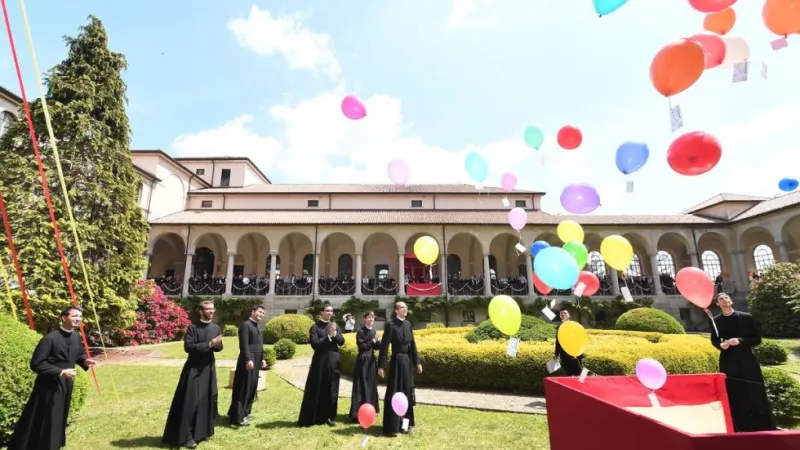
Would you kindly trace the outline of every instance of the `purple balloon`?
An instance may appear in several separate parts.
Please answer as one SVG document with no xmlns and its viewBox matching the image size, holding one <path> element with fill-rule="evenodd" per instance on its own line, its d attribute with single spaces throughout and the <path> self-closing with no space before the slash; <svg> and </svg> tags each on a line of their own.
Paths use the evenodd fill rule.
<svg viewBox="0 0 800 450">
<path fill-rule="evenodd" d="M 361 119 L 366 116 L 366 109 L 362 102 L 353 96 L 346 96 L 342 101 L 341 108 L 344 115 L 348 118 L 352 120 L 357 120 Z"/>
<path fill-rule="evenodd" d="M 389 177 L 394 184 L 399 185 L 406 186 L 409 184 L 410 176 L 410 171 L 408 166 L 405 161 L 400 159 L 390 161 L 388 165 L 388 173 Z"/>
<path fill-rule="evenodd" d="M 501 180 L 501 185 L 504 191 L 508 193 L 513 190 L 516 186 L 518 181 L 516 176 L 513 173 L 507 172 L 502 175 Z"/>
<path fill-rule="evenodd" d="M 398 416 L 403 417 L 406 413 L 408 409 L 408 400 L 405 394 L 401 392 L 396 392 L 391 399 L 392 409 Z"/>
<path fill-rule="evenodd" d="M 566 211 L 575 214 L 586 214 L 590 213 L 599 207 L 600 203 L 600 198 L 598 193 L 595 188 L 587 184 L 573 184 L 564 188 L 561 194 L 560 199 L 562 205 Z"/>
<path fill-rule="evenodd" d="M 527 222 L 527 214 L 524 208 L 516 207 L 509 211 L 508 216 L 508 223 L 513 229 L 517 231 L 521 231 L 525 226 Z"/>
<path fill-rule="evenodd" d="M 667 378 L 667 374 L 665 369 L 661 363 L 654 359 L 649 358 L 645 358 L 638 361 L 635 369 L 637 377 L 642 384 L 649 389 L 654 390 L 660 389 L 666 382 Z"/>
</svg>

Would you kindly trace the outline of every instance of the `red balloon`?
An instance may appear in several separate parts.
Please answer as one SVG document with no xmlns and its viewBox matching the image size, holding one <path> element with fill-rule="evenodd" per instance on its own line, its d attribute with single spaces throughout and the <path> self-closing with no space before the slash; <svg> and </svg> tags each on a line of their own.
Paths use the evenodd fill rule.
<svg viewBox="0 0 800 450">
<path fill-rule="evenodd" d="M 361 426 L 365 429 L 367 429 L 373 425 L 375 421 L 376 417 L 376 413 L 375 409 L 373 405 L 369 403 L 364 403 L 359 407 L 358 412 L 358 420 Z"/>
<path fill-rule="evenodd" d="M 714 284 L 710 277 L 701 269 L 694 267 L 685 267 L 678 272 L 675 279 L 676 286 L 681 294 L 690 302 L 701 308 L 706 309 L 710 306 L 715 293 L 715 289 Z"/>
<path fill-rule="evenodd" d="M 721 146 L 718 140 L 708 133 L 695 131 L 684 134 L 675 139 L 669 146 L 667 154 L 667 162 L 674 171 L 682 175 L 691 176 L 701 175 L 709 171 L 715 167 L 721 158 Z"/>
<path fill-rule="evenodd" d="M 576 282 L 576 286 L 581 283 L 585 286 L 581 296 L 589 297 L 595 294 L 600 288 L 600 283 L 598 277 L 593 273 L 589 271 L 580 271 L 578 281 Z"/>
<path fill-rule="evenodd" d="M 689 0 L 689 4 L 696 10 L 700 12 L 707 13 L 713 13 L 721 11 L 735 4 L 737 0 Z"/>
<path fill-rule="evenodd" d="M 577 148 L 581 144 L 582 140 L 582 135 L 581 131 L 577 128 L 568 125 L 563 127 L 558 131 L 557 136 L 557 141 L 559 145 L 563 148 L 567 150 L 572 150 Z"/>
<path fill-rule="evenodd" d="M 698 42 L 703 49 L 705 56 L 705 69 L 710 69 L 719 66 L 725 58 L 726 54 L 726 45 L 722 37 L 714 33 L 699 33 L 690 37 L 690 39 Z"/>
<path fill-rule="evenodd" d="M 533 274 L 533 282 L 535 287 L 537 291 L 544 295 L 548 295 L 552 290 L 552 288 L 544 283 L 538 276 L 534 271 Z"/>
</svg>

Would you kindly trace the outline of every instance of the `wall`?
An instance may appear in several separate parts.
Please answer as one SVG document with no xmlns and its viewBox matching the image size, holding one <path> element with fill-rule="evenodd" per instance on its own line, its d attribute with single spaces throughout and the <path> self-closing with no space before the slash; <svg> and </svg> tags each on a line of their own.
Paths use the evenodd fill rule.
<svg viewBox="0 0 800 450">
<path fill-rule="evenodd" d="M 201 183 L 179 168 L 169 160 L 157 154 L 146 154 L 132 153 L 133 163 L 146 171 L 153 174 L 162 181 L 154 183 L 150 200 L 150 215 L 147 220 L 153 220 L 185 210 L 188 189 L 198 189 L 202 187 Z M 147 199 L 143 202 L 146 206 Z"/>
<path fill-rule="evenodd" d="M 244 174 L 243 186 L 247 186 L 257 184 L 267 184 L 257 172 L 252 168 L 248 165 L 245 165 Z"/>
</svg>

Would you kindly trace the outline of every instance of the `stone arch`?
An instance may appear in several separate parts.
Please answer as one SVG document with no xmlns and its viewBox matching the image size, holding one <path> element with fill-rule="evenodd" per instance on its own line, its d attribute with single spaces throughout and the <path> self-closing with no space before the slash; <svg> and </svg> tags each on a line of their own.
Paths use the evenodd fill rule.
<svg viewBox="0 0 800 450">
<path fill-rule="evenodd" d="M 562 244 L 561 240 L 558 237 L 556 233 L 552 232 L 546 232 L 538 235 L 533 241 L 543 241 L 548 243 L 552 246 L 561 246 Z"/>
<path fill-rule="evenodd" d="M 795 262 L 800 261 L 800 215 L 796 215 L 785 221 L 781 229 L 781 240 L 786 250 L 786 256 L 789 262 Z"/>
<path fill-rule="evenodd" d="M 156 278 L 158 279 L 171 277 L 182 278 L 184 274 L 184 270 L 186 259 L 186 246 L 183 237 L 176 233 L 172 232 L 167 232 L 159 235 L 154 239 L 151 251 L 150 261 L 147 278 Z"/>
<path fill-rule="evenodd" d="M 467 232 L 458 232 L 449 239 L 447 246 L 447 272 L 449 276 L 461 279 L 469 278 L 473 275 L 483 273 L 483 246 L 479 238 L 472 234 Z"/>
<path fill-rule="evenodd" d="M 308 264 L 307 255 L 311 255 L 312 261 L 312 270 L 306 275 L 316 279 L 313 269 L 314 247 L 312 241 L 306 234 L 298 232 L 293 232 L 284 236 L 280 241 L 278 248 L 278 253 L 281 263 L 281 274 L 282 278 L 299 277 L 303 276 L 304 264 L 307 270 Z"/>
<path fill-rule="evenodd" d="M 363 259 L 363 275 L 377 280 L 382 277 L 396 280 L 398 272 L 398 261 L 399 247 L 395 238 L 390 234 L 383 232 L 376 232 L 371 234 L 365 239 L 362 251 Z"/>
<path fill-rule="evenodd" d="M 404 274 L 410 281 L 414 279 L 422 279 L 429 278 L 432 273 L 433 278 L 441 279 L 441 249 L 442 243 L 434 236 L 430 233 L 424 232 L 420 232 L 414 234 L 407 239 L 404 248 Z M 429 265 L 424 264 L 417 259 L 414 253 L 414 247 L 416 240 L 423 236 L 427 236 L 436 240 L 439 246 L 439 256 L 435 262 Z"/>
<path fill-rule="evenodd" d="M 348 277 L 355 276 L 355 268 L 353 263 L 356 252 L 356 245 L 353 239 L 349 235 L 342 232 L 334 232 L 327 235 L 320 244 L 320 261 L 319 276 L 337 278 L 341 274 Z M 340 267 L 340 263 L 344 263 L 348 267 Z M 346 258 L 342 259 L 342 256 L 348 256 L 349 260 Z"/>
<path fill-rule="evenodd" d="M 506 277 L 518 277 L 521 275 L 526 276 L 526 252 L 519 252 L 515 247 L 520 241 L 519 235 L 508 232 L 503 232 L 495 236 L 491 241 L 489 246 L 490 262 L 490 275 L 494 269 L 497 278 Z M 485 278 L 489 278 L 489 274 L 485 274 Z"/>
<path fill-rule="evenodd" d="M 208 270 L 213 266 L 213 274 L 210 275 L 216 278 L 223 278 L 226 276 L 228 253 L 229 250 L 227 242 L 223 236 L 217 233 L 211 232 L 207 232 L 198 236 L 193 242 L 191 246 L 191 251 L 195 254 L 193 258 L 193 265 L 199 268 L 203 266 L 203 274 L 208 274 Z M 213 264 L 208 264 L 210 259 L 213 259 Z M 198 273 L 194 268 L 191 273 Z M 208 249 L 210 253 L 206 251 L 201 249 Z"/>
<path fill-rule="evenodd" d="M 703 269 L 710 277 L 715 278 L 721 274 L 725 279 L 734 276 L 733 263 L 729 254 L 727 239 L 722 235 L 716 232 L 706 232 L 699 236 L 697 243 L 699 261 Z M 707 263 L 709 267 L 706 267 Z"/>
<path fill-rule="evenodd" d="M 240 266 L 244 276 L 249 276 L 254 275 L 258 277 L 270 276 L 268 268 L 269 264 L 271 246 L 268 238 L 259 232 L 249 232 L 239 237 L 236 244 L 236 254 L 235 265 Z"/>
<path fill-rule="evenodd" d="M 776 258 L 774 257 L 779 254 L 778 249 L 773 234 L 763 226 L 752 226 L 743 231 L 739 237 L 740 247 L 744 252 L 745 260 L 748 272 L 757 272 L 763 269 L 767 254 L 771 255 L 773 262 Z M 760 249 L 758 253 L 761 257 L 757 265 L 756 249 Z M 767 247 L 769 251 L 763 248 L 758 247 L 763 245 Z"/>
<path fill-rule="evenodd" d="M 628 276 L 641 277 L 653 273 L 650 261 L 649 254 L 651 253 L 650 246 L 647 239 L 640 234 L 635 232 L 627 232 L 621 235 L 630 242 L 633 248 L 634 254 L 633 260 L 630 266 L 626 269 L 625 274 Z"/>
<path fill-rule="evenodd" d="M 668 232 L 661 235 L 658 240 L 656 245 L 657 251 L 665 251 L 671 256 L 676 272 L 682 268 L 692 266 L 692 262 L 690 252 L 691 247 L 687 238 L 680 233 L 672 232 Z"/>
</svg>

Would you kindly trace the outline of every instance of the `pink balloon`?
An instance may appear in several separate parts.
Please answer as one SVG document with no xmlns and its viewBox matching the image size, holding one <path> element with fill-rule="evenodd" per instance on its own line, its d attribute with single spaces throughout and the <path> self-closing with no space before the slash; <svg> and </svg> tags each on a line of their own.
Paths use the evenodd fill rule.
<svg viewBox="0 0 800 450">
<path fill-rule="evenodd" d="M 352 120 L 357 120 L 361 119 L 366 116 L 366 109 L 362 102 L 353 96 L 346 96 L 342 101 L 341 108 L 344 115 L 348 118 Z"/>
<path fill-rule="evenodd" d="M 396 392 L 392 397 L 391 403 L 393 411 L 399 416 L 402 417 L 406 414 L 408 407 L 408 399 L 405 394 L 401 392 Z"/>
<path fill-rule="evenodd" d="M 388 167 L 388 173 L 389 177 L 394 184 L 399 185 L 406 186 L 409 184 L 410 176 L 410 171 L 408 166 L 405 161 L 400 159 L 396 159 L 389 162 Z"/>
<path fill-rule="evenodd" d="M 698 33 L 689 38 L 699 43 L 703 49 L 705 54 L 705 68 L 710 69 L 719 66 L 725 58 L 726 54 L 726 45 L 721 36 L 713 33 Z"/>
<path fill-rule="evenodd" d="M 700 12 L 707 13 L 713 13 L 721 11 L 728 8 L 737 2 L 737 0 L 689 0 L 689 4 L 696 10 Z"/>
<path fill-rule="evenodd" d="M 715 294 L 715 289 L 714 284 L 710 277 L 701 269 L 694 267 L 685 267 L 678 272 L 675 279 L 675 282 L 680 294 L 690 302 L 701 308 L 706 309 L 709 307 Z"/>
<path fill-rule="evenodd" d="M 649 358 L 643 358 L 637 362 L 635 370 L 637 377 L 642 384 L 649 389 L 653 390 L 657 390 L 664 386 L 667 380 L 667 373 L 663 365 L 659 361 Z"/>
<path fill-rule="evenodd" d="M 513 190 L 516 186 L 518 181 L 516 176 L 513 173 L 507 172 L 502 175 L 501 181 L 501 185 L 505 192 L 508 193 Z"/>
<path fill-rule="evenodd" d="M 525 226 L 527 222 L 527 214 L 524 208 L 516 207 L 509 211 L 508 216 L 508 222 L 513 229 L 517 231 L 521 231 Z"/>
</svg>

